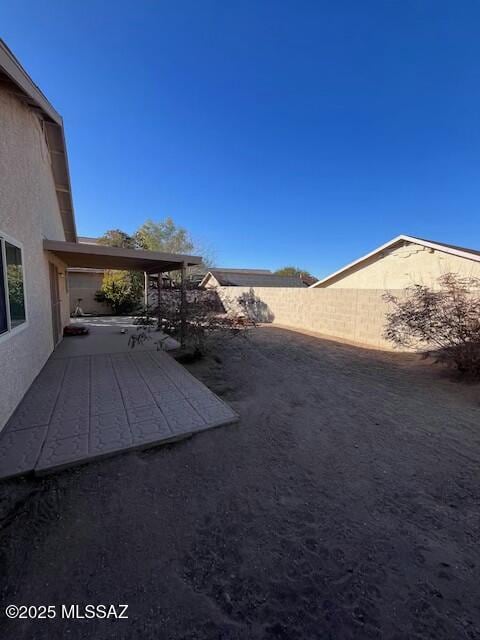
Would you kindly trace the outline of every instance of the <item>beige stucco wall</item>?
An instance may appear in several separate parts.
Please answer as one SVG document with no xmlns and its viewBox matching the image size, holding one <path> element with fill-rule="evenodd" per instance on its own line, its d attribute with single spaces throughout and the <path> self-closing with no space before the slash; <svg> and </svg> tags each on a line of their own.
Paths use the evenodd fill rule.
<svg viewBox="0 0 480 640">
<path fill-rule="evenodd" d="M 391 350 L 392 346 L 382 336 L 388 305 L 383 299 L 384 290 L 362 289 L 330 289 L 268 288 L 219 287 L 217 290 L 227 308 L 239 309 L 237 302 L 239 297 L 252 291 L 257 301 L 258 319 L 302 330 L 318 333 L 364 345 Z M 403 291 L 395 291 L 396 295 L 403 296 Z"/>
<path fill-rule="evenodd" d="M 2 373 L 2 383 L 0 387 L 0 427 L 1 429 L 45 363 L 53 348 L 48 258 L 42 247 L 43 239 L 64 240 L 65 238 L 52 176 L 49 153 L 38 118 L 29 108 L 3 89 L 0 89 L 0 233 L 6 234 L 22 245 L 24 266 L 27 313 L 27 323 L 17 334 L 0 336 L 0 369 Z M 65 265 L 60 261 L 53 258 L 63 276 L 59 278 L 62 320 L 68 324 L 69 314 L 68 294 L 66 288 Z"/>
<path fill-rule="evenodd" d="M 95 301 L 95 294 L 101 287 L 103 279 L 103 272 L 87 271 L 79 272 L 73 271 L 68 273 L 68 278 L 70 294 L 70 309 L 72 313 L 75 309 L 79 298 L 82 298 L 80 305 L 84 313 L 93 314 L 108 314 L 112 312 L 110 304 Z"/>
<path fill-rule="evenodd" d="M 438 288 L 438 278 L 447 273 L 456 273 L 463 276 L 471 276 L 480 278 L 480 262 L 459 257 L 411 243 L 384 251 L 383 255 L 374 257 L 342 274 L 338 278 L 319 286 L 319 288 L 364 289 L 400 289 L 417 284 Z"/>
</svg>

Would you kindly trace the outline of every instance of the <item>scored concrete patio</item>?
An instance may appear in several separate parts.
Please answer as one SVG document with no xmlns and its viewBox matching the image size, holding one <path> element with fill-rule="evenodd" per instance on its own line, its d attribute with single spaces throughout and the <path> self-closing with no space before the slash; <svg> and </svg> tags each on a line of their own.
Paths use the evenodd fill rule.
<svg viewBox="0 0 480 640">
<path fill-rule="evenodd" d="M 91 335 L 67 338 L 60 344 L 35 381 L 0 435 L 0 479 L 33 471 L 37 474 L 48 472 L 128 450 L 145 448 L 181 439 L 204 430 L 237 421 L 238 417 L 232 409 L 165 352 L 155 350 L 152 339 L 140 350 L 128 348 L 128 336 L 122 335 L 117 322 L 101 322 L 95 327 L 95 320 L 85 321 L 90 327 Z"/>
</svg>

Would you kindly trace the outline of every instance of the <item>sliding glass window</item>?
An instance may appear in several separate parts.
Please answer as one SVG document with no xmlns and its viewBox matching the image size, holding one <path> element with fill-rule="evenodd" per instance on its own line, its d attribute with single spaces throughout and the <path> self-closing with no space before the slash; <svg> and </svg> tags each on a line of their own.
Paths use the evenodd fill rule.
<svg viewBox="0 0 480 640">
<path fill-rule="evenodd" d="M 11 331 L 26 321 L 26 312 L 24 282 L 24 276 L 22 260 L 22 251 L 20 247 L 0 235 L 0 334 Z"/>
<path fill-rule="evenodd" d="M 8 316 L 6 299 L 5 280 L 4 264 L 2 252 L 0 254 L 0 335 L 8 331 Z"/>
</svg>

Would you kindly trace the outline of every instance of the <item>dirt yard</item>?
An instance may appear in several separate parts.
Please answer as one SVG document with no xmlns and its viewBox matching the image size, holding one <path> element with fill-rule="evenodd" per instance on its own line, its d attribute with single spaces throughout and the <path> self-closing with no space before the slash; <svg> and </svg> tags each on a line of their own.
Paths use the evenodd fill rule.
<svg viewBox="0 0 480 640">
<path fill-rule="evenodd" d="M 190 370 L 232 405 L 241 415 L 241 423 L 200 434 L 185 442 L 141 453 L 131 453 L 41 479 L 15 480 L 0 484 L 1 547 L 0 568 L 2 610 L 8 604 L 129 604 L 129 620 L 7 620 L 1 610 L 0 633 L 2 640 L 76 638 L 164 640 L 375 639 L 480 639 L 480 387 L 457 383 L 417 357 L 364 350 L 273 328 L 255 329 L 250 342 L 239 337 L 220 347 L 215 357 L 191 366 Z"/>
</svg>

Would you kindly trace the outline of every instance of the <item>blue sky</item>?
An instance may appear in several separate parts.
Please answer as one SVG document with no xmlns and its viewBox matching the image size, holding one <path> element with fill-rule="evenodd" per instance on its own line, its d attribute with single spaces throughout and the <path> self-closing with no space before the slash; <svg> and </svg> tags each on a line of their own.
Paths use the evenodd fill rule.
<svg viewBox="0 0 480 640">
<path fill-rule="evenodd" d="M 94 236 L 113 226 L 132 231 L 147 218 L 170 217 L 187 228 L 201 245 L 214 250 L 220 266 L 273 268 L 295 263 L 321 277 L 402 232 L 476 248 L 480 248 L 480 3 L 473 1 L 292 1 L 93 1 L 25 1 L 0 3 L 0 34 L 65 120 L 78 232 Z"/>
</svg>

